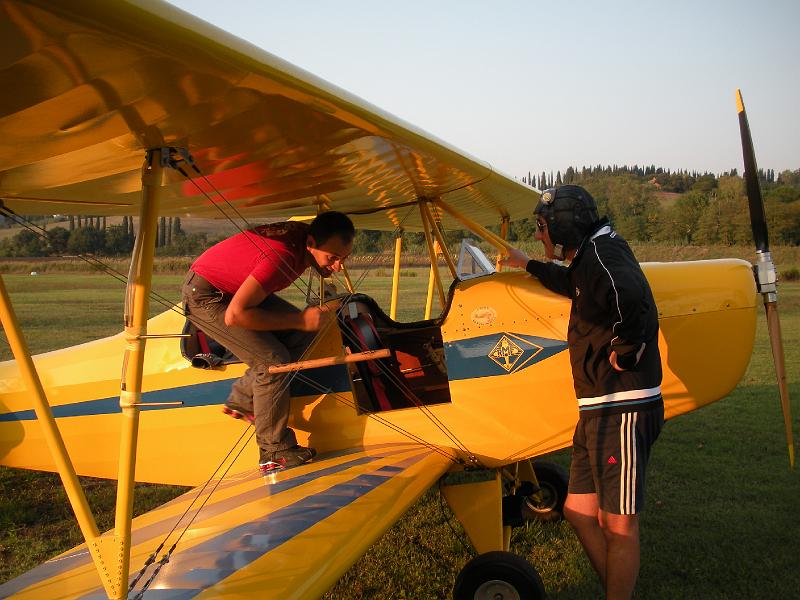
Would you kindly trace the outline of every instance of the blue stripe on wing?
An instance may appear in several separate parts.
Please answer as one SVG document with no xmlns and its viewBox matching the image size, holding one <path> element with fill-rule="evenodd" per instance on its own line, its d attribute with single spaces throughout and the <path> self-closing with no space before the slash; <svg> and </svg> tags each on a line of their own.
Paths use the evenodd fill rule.
<svg viewBox="0 0 800 600">
<path fill-rule="evenodd" d="M 326 467 L 265 485 L 241 494 L 206 504 L 197 519 L 207 519 L 240 507 L 244 504 L 281 493 L 312 481 L 344 471 L 352 467 L 376 461 L 407 451 L 415 446 L 409 444 L 398 449 L 387 450 L 378 454 L 359 457 L 339 464 Z M 84 544 L 72 552 L 46 562 L 10 581 L 0 584 L 0 599 L 14 594 L 26 588 L 86 564 L 91 564 L 92 560 Z M 176 517 L 170 517 L 133 530 L 131 543 L 132 547 L 170 531 L 176 524 Z M 398 448 L 397 444 L 387 444 L 334 452 L 318 457 L 314 463 L 354 453 L 379 450 L 382 445 Z M 264 479 L 258 470 L 253 468 L 253 475 L 244 480 L 239 480 L 237 484 L 254 479 Z M 193 490 L 167 504 L 183 501 L 196 494 L 198 490 Z M 405 461 L 398 464 L 401 469 L 407 468 Z M 423 457 L 413 457 L 415 462 Z M 218 489 L 226 486 L 224 482 Z M 194 513 L 189 513 L 188 518 Z"/>
<path fill-rule="evenodd" d="M 175 555 L 158 576 L 156 582 L 159 587 L 170 589 L 169 598 L 191 598 L 226 578 L 345 507 L 374 490 L 394 476 L 425 457 L 428 453 L 422 453 L 394 465 L 381 467 L 372 473 L 360 475 L 350 480 L 298 501 L 293 504 L 237 527 Z"/>
</svg>

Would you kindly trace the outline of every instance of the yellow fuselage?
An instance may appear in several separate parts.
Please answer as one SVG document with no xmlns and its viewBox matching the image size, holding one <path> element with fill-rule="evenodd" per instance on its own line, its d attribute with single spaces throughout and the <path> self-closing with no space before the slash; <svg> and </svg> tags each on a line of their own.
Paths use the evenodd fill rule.
<svg viewBox="0 0 800 600">
<path fill-rule="evenodd" d="M 382 412 L 379 419 L 357 412 L 352 390 L 293 397 L 291 422 L 301 444 L 310 444 L 322 452 L 351 447 L 409 440 L 404 431 L 463 457 L 462 447 L 488 467 L 506 464 L 569 446 L 578 414 L 566 343 L 570 299 L 550 293 L 525 272 L 495 274 L 458 283 L 440 329 L 446 352 L 450 402 L 429 405 L 424 412 L 414 407 Z M 668 419 L 724 397 L 737 385 L 749 362 L 755 333 L 756 293 L 750 265 L 742 260 L 643 264 L 658 306 L 661 330 L 659 338 L 664 371 L 662 390 Z M 243 373 L 245 366 L 238 364 L 211 371 L 194 369 L 181 354 L 177 338 L 147 340 L 142 402 L 183 401 L 182 407 L 145 409 L 141 412 L 136 480 L 192 485 L 204 482 L 242 433 L 243 424 L 220 414 L 232 381 Z M 126 344 L 123 333 L 103 340 L 36 356 L 35 363 L 78 474 L 115 479 L 118 465 L 120 367 Z M 0 365 L 0 461 L 3 465 L 53 471 L 53 463 L 13 361 Z M 149 321 L 149 334 L 176 333 L 184 326 L 182 316 L 169 310 Z M 330 327 L 309 358 L 342 354 L 340 330 Z M 242 455 L 242 468 L 256 464 L 257 447 L 252 442 Z"/>
</svg>

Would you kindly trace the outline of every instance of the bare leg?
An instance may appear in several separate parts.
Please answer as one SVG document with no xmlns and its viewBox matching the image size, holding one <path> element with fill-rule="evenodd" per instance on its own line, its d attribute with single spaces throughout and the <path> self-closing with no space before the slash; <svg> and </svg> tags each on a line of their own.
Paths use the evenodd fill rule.
<svg viewBox="0 0 800 600">
<path fill-rule="evenodd" d="M 575 531 L 591 563 L 604 585 L 606 585 L 607 557 L 607 540 L 600 526 L 599 517 L 599 507 L 596 493 L 578 494 L 571 493 L 567 497 L 564 507 L 564 515 Z"/>
<path fill-rule="evenodd" d="M 606 595 L 608 600 L 629 600 L 632 596 L 640 566 L 639 516 L 635 514 L 631 515 L 619 515 L 605 512 L 599 511 L 601 525 L 605 535 L 607 548 L 606 563 Z"/>
<path fill-rule="evenodd" d="M 568 494 L 563 513 L 574 529 L 592 565 L 603 583 L 607 600 L 629 600 L 632 596 L 640 566 L 639 515 L 618 515 L 599 510 L 596 494 Z"/>
</svg>

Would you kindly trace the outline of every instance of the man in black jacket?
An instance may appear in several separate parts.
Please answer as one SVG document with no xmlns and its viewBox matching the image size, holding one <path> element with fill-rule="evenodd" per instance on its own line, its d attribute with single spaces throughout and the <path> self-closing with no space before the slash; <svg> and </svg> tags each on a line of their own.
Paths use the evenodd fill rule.
<svg viewBox="0 0 800 600">
<path fill-rule="evenodd" d="M 542 241 L 548 262 L 532 261 L 525 253 L 512 248 L 503 264 L 524 268 L 547 288 L 572 299 L 568 333 L 569 354 L 580 417 L 574 435 L 569 491 L 563 512 L 575 530 L 591 562 L 603 582 L 607 599 L 630 599 L 638 576 L 640 555 L 638 514 L 643 509 L 646 465 L 652 445 L 663 426 L 663 403 L 660 387 L 662 375 L 658 341 L 657 309 L 648 283 L 628 244 L 612 229 L 606 217 L 600 220 L 593 197 L 580 186 L 567 185 L 544 191 L 534 213 L 537 221 L 536 239 Z"/>
</svg>

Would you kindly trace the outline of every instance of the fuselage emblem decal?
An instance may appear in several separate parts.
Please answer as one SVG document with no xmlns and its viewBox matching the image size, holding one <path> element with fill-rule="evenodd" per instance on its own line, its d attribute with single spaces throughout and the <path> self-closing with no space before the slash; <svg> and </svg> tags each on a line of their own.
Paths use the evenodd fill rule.
<svg viewBox="0 0 800 600">
<path fill-rule="evenodd" d="M 524 350 L 506 335 L 504 334 L 487 356 L 507 372 L 511 371 L 524 352 Z"/>
<path fill-rule="evenodd" d="M 444 342 L 448 380 L 452 381 L 499 376 L 512 376 L 525 369 L 558 354 L 567 349 L 567 342 L 563 340 L 510 332 L 502 332 Z"/>
<path fill-rule="evenodd" d="M 494 308 L 486 306 L 478 307 L 473 310 L 470 316 L 471 320 L 477 325 L 489 325 L 497 319 L 497 312 Z"/>
</svg>

